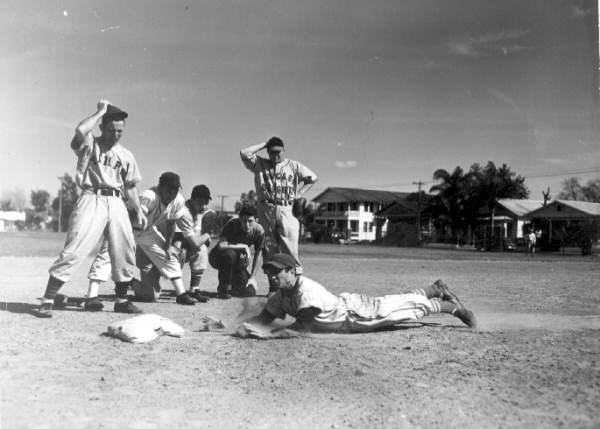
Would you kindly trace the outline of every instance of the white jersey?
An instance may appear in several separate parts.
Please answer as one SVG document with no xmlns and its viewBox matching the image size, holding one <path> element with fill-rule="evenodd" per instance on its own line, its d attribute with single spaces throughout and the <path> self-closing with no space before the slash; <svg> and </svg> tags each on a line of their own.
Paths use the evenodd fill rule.
<svg viewBox="0 0 600 429">
<path fill-rule="evenodd" d="M 269 202 L 280 205 L 291 205 L 297 196 L 297 192 L 299 187 L 306 182 L 311 183 L 316 181 L 316 174 L 299 162 L 288 159 L 274 165 L 269 159 L 263 158 L 254 154 L 248 158 L 242 156 L 242 160 L 247 169 L 253 172 L 256 191 L 259 201 Z"/>
<path fill-rule="evenodd" d="M 206 226 L 206 222 L 203 223 L 203 220 L 212 216 L 216 216 L 216 212 L 212 209 L 206 208 L 202 213 L 198 213 L 194 216 L 188 204 L 186 202 L 186 209 L 182 217 L 178 221 L 176 225 L 176 230 L 182 233 L 186 237 L 210 232 Z"/>
<path fill-rule="evenodd" d="M 159 225 L 169 220 L 177 220 L 184 216 L 187 210 L 183 196 L 179 193 L 173 201 L 166 206 L 161 201 L 156 191 L 156 188 L 151 188 L 141 193 L 140 198 L 140 205 L 147 218 L 147 228 Z"/>
<path fill-rule="evenodd" d="M 131 152 L 118 143 L 108 150 L 103 149 L 98 142 L 98 139 L 89 132 L 80 147 L 74 150 L 78 158 L 76 170 L 76 183 L 83 190 L 90 189 L 94 190 L 99 188 L 120 190 L 124 188 L 128 189 L 132 188 L 142 179 L 135 159 Z"/>
</svg>

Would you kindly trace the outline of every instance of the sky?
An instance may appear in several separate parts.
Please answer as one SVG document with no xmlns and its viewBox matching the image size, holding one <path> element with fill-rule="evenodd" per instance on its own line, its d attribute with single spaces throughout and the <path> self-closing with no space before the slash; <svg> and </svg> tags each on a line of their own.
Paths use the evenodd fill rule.
<svg viewBox="0 0 600 429">
<path fill-rule="evenodd" d="M 412 192 L 420 180 L 428 191 L 436 169 L 467 169 L 474 163 L 508 164 L 515 173 L 525 176 L 531 199 L 540 199 L 548 186 L 555 197 L 564 178 L 576 176 L 583 182 L 600 177 L 600 142 L 598 138 L 598 6 L 596 0 L 319 0 L 198 0 L 61 1 L 4 0 L 0 4 L 0 80 L 3 94 L 0 104 L 0 194 L 43 189 L 56 197 L 62 173 L 74 176 L 76 159 L 68 145 L 78 122 L 95 112 L 98 99 L 105 98 L 130 113 L 121 143 L 134 153 L 142 174 L 141 190 L 156 184 L 162 171 L 174 171 L 181 175 L 184 195 L 188 196 L 194 184 L 205 183 L 212 189 L 214 203 L 231 208 L 241 193 L 253 187 L 252 174 L 240 163 L 239 150 L 278 135 L 286 143 L 286 156 L 304 163 L 320 177 L 307 195 L 310 199 L 328 187 L 338 186 Z"/>
</svg>

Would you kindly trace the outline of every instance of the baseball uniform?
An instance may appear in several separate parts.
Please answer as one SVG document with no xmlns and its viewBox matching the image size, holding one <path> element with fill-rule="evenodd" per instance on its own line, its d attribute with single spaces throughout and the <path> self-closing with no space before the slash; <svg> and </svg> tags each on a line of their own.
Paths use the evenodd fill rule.
<svg viewBox="0 0 600 429">
<path fill-rule="evenodd" d="M 274 165 L 269 159 L 255 155 L 247 156 L 242 155 L 242 160 L 247 169 L 254 173 L 254 182 L 258 199 L 257 209 L 259 222 L 263 226 L 266 235 L 265 250 L 266 256 L 281 252 L 291 255 L 296 261 L 297 267 L 301 269 L 298 253 L 299 222 L 292 212 L 292 207 L 299 187 L 305 183 L 312 183 L 316 181 L 316 174 L 302 164 L 294 160 L 286 159 Z"/>
<path fill-rule="evenodd" d="M 312 327 L 315 331 L 338 332 L 368 332 L 406 322 L 415 321 L 430 314 L 440 312 L 440 304 L 435 300 L 431 300 L 419 293 L 410 293 L 373 297 L 361 294 L 346 293 L 336 296 L 328 291 L 320 284 L 301 275 L 298 279 L 298 284 L 291 295 L 283 290 L 279 290 L 269 298 L 264 310 L 276 318 L 284 318 L 286 314 L 295 317 L 301 309 L 315 308 L 320 311 L 314 318 Z"/>
</svg>

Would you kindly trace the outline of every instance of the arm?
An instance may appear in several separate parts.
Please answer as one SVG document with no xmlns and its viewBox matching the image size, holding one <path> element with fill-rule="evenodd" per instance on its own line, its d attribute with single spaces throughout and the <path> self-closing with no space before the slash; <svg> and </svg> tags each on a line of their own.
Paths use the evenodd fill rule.
<svg viewBox="0 0 600 429">
<path fill-rule="evenodd" d="M 140 203 L 139 194 L 137 189 L 134 185 L 134 187 L 126 188 L 125 191 L 127 195 L 128 199 L 131 203 L 136 214 L 136 223 L 142 230 L 146 228 L 147 224 L 147 219 L 143 211 Z"/>
<path fill-rule="evenodd" d="M 275 320 L 275 316 L 271 315 L 268 311 L 264 310 L 262 310 L 260 314 L 249 319 L 244 322 L 246 323 L 256 325 L 260 325 L 265 326 L 269 325 Z"/>
<path fill-rule="evenodd" d="M 165 251 L 169 252 L 168 251 L 170 247 L 174 237 L 175 233 L 175 220 L 167 220 L 166 223 L 166 228 L 164 236 L 165 240 Z"/>
<path fill-rule="evenodd" d="M 303 332 L 311 331 L 313 321 L 315 317 L 319 314 L 321 310 L 315 307 L 302 308 L 304 309 L 299 310 L 296 316 L 296 321 L 291 325 L 285 328 L 288 329 Z"/>
<path fill-rule="evenodd" d="M 301 195 L 308 191 L 318 180 L 317 175 L 304 165 L 302 165 L 300 170 L 301 174 L 301 178 L 300 182 L 303 184 L 297 189 L 297 195 Z"/>
<path fill-rule="evenodd" d="M 240 151 L 240 155 L 243 160 L 248 160 L 259 151 L 266 147 L 267 142 L 264 142 L 259 144 L 253 145 L 243 149 Z"/>
<path fill-rule="evenodd" d="M 97 102 L 97 112 L 86 118 L 80 122 L 77 126 L 75 130 L 75 135 L 71 142 L 71 148 L 75 150 L 79 149 L 82 144 L 85 140 L 87 136 L 99 122 L 104 114 L 107 112 L 107 108 L 110 103 L 108 100 L 102 99 Z"/>
<path fill-rule="evenodd" d="M 249 258 L 250 254 L 249 246 L 245 244 L 241 243 L 237 244 L 229 244 L 226 238 L 225 237 L 221 237 L 217 245 L 220 251 L 221 250 L 238 250 L 244 253 L 245 253 Z"/>
</svg>

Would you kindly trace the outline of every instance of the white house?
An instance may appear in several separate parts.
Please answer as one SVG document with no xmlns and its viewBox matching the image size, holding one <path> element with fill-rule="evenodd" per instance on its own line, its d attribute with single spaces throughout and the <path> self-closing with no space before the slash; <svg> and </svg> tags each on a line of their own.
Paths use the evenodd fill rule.
<svg viewBox="0 0 600 429">
<path fill-rule="evenodd" d="M 315 217 L 315 222 L 325 225 L 333 231 L 343 233 L 352 241 L 374 241 L 377 235 L 374 214 L 395 201 L 405 199 L 408 193 L 350 188 L 334 187 L 329 187 L 312 200 L 320 206 Z M 385 233 L 387 224 L 383 224 L 381 233 Z"/>
<path fill-rule="evenodd" d="M 26 218 L 25 212 L 10 211 L 0 211 L 0 232 L 16 231 L 17 229 L 16 222 L 20 221 L 24 222 Z"/>
</svg>

